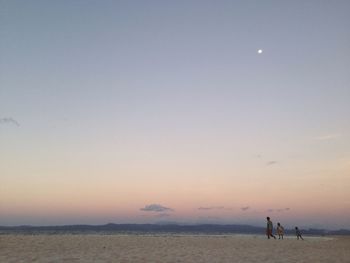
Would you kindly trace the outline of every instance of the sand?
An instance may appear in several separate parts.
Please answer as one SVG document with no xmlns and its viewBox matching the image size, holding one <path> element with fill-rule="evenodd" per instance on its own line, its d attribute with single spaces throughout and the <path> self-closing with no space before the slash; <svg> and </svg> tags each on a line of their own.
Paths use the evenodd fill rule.
<svg viewBox="0 0 350 263">
<path fill-rule="evenodd" d="M 350 237 L 316 238 L 305 237 L 305 241 L 297 241 L 294 237 L 283 240 L 268 240 L 261 236 L 225 235 L 212 236 L 198 235 L 97 235 L 0 235 L 0 262 L 124 262 L 294 262 L 350 262 Z"/>
</svg>

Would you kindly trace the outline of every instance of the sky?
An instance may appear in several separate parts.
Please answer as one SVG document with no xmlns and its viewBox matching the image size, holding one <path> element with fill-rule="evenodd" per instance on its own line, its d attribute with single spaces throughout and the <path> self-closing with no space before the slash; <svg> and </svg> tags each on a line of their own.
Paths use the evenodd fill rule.
<svg viewBox="0 0 350 263">
<path fill-rule="evenodd" d="M 174 222 L 190 224 L 205 223 L 265 225 L 266 215 L 288 227 L 298 226 L 334 229 L 350 227 L 350 1 L 301 0 L 291 1 L 159 1 L 36 1 L 0 0 L 0 225 L 41 225 Z"/>
</svg>

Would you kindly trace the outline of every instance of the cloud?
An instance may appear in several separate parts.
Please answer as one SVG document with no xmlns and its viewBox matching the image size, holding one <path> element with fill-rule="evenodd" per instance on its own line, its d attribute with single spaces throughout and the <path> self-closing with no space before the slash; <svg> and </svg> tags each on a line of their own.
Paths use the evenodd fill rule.
<svg viewBox="0 0 350 263">
<path fill-rule="evenodd" d="M 250 209 L 250 207 L 248 206 L 244 207 L 241 207 L 242 212 L 243 211 L 246 211 Z"/>
<path fill-rule="evenodd" d="M 11 124 L 16 126 L 20 126 L 20 125 L 15 119 L 11 118 L 0 118 L 0 124 Z"/>
<path fill-rule="evenodd" d="M 143 208 L 140 208 L 140 210 L 150 212 L 159 212 L 170 211 L 174 211 L 173 209 L 166 207 L 163 206 L 159 204 L 149 204 L 151 205 L 147 205 Z"/>
<path fill-rule="evenodd" d="M 290 210 L 290 208 L 284 208 L 280 209 L 276 209 L 277 212 L 285 212 Z"/>
<path fill-rule="evenodd" d="M 279 163 L 276 161 L 270 161 L 265 164 L 267 165 L 273 165 Z"/>
<path fill-rule="evenodd" d="M 339 135 L 341 134 L 329 134 L 327 135 L 319 136 L 312 138 L 315 140 L 321 140 L 319 141 L 330 140 L 335 139 L 341 136 Z"/>
<path fill-rule="evenodd" d="M 267 209 L 267 212 L 271 212 L 270 213 L 274 212 L 278 212 L 278 213 L 282 212 L 286 212 L 292 210 L 289 208 L 281 208 L 277 209 Z"/>
<path fill-rule="evenodd" d="M 211 207 L 199 207 L 198 210 L 216 210 L 225 209 L 225 207 L 223 206 L 213 206 Z"/>
</svg>

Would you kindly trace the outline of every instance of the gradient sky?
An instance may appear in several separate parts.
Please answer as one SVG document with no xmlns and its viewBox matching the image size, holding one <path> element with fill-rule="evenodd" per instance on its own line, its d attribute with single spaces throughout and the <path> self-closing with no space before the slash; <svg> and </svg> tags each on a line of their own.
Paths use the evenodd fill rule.
<svg viewBox="0 0 350 263">
<path fill-rule="evenodd" d="M 0 0 L 0 225 L 31 224 L 35 225 L 163 222 L 204 223 L 239 223 L 264 225 L 266 215 L 288 227 L 301 226 L 350 229 L 350 1 L 125 1 L 24 1 Z"/>
</svg>

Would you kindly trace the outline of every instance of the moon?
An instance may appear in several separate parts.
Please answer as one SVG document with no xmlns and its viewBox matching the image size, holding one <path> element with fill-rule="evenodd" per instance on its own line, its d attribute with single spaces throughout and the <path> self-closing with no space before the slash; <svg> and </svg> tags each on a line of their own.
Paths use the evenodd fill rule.
<svg viewBox="0 0 350 263">
<path fill-rule="evenodd" d="M 263 52 L 263 50 L 262 49 L 258 49 L 257 52 L 258 54 L 262 54 Z"/>
</svg>

